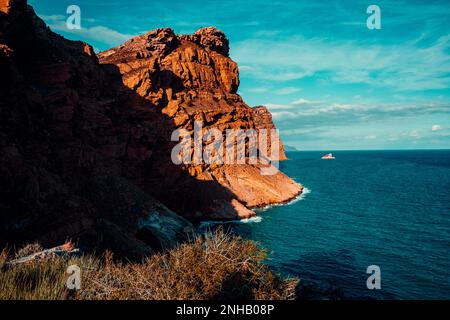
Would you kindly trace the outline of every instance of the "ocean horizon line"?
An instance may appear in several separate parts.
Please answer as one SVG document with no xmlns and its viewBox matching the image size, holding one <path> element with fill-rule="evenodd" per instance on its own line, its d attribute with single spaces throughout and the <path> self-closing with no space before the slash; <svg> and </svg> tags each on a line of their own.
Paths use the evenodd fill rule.
<svg viewBox="0 0 450 320">
<path fill-rule="evenodd" d="M 285 150 L 286 153 L 297 152 L 346 152 L 365 151 L 450 151 L 450 148 L 446 149 L 439 148 L 435 149 L 429 148 L 419 148 L 417 149 L 313 149 Z"/>
</svg>

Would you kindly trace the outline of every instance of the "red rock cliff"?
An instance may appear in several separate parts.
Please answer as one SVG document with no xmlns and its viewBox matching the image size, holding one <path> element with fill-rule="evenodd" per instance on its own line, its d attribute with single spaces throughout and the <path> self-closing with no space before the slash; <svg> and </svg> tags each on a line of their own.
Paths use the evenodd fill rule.
<svg viewBox="0 0 450 320">
<path fill-rule="evenodd" d="M 45 246 L 57 245 L 69 238 L 76 239 L 82 248 L 108 248 L 127 256 L 138 256 L 163 248 L 167 248 L 186 238 L 193 225 L 182 216 L 192 219 L 236 219 L 255 215 L 251 208 L 290 199 L 300 193 L 302 187 L 280 172 L 271 176 L 261 176 L 260 165 L 192 165 L 176 166 L 171 162 L 170 155 L 174 142 L 170 141 L 171 133 L 178 128 L 192 129 L 194 120 L 201 121 L 206 129 L 212 127 L 221 130 L 229 128 L 258 129 L 258 115 L 244 103 L 237 93 L 239 81 L 237 64 L 228 57 L 229 44 L 224 34 L 215 28 L 204 28 L 192 35 L 175 35 L 171 29 L 157 29 L 96 56 L 91 46 L 83 42 L 67 40 L 51 31 L 24 0 L 0 0 L 0 209 L 0 245 L 38 240 Z M 269 126 L 265 119 L 261 124 Z"/>
<path fill-rule="evenodd" d="M 150 107 L 164 115 L 173 128 L 183 128 L 192 132 L 194 121 L 200 121 L 205 129 L 216 128 L 223 132 L 227 129 L 275 129 L 269 111 L 260 107 L 252 110 L 237 93 L 239 82 L 238 65 L 228 57 L 229 43 L 223 32 L 213 27 L 199 29 L 194 35 L 177 35 L 169 28 L 154 30 L 130 40 L 118 47 L 103 52 L 98 55 L 101 64 L 116 66 L 121 74 L 124 85 L 150 103 Z M 184 195 L 190 199 L 201 194 L 202 199 L 197 199 L 201 207 L 188 208 L 185 216 L 210 219 L 215 218 L 220 219 L 245 218 L 255 215 L 249 208 L 287 201 L 297 195 L 301 190 L 300 186 L 280 172 L 274 175 L 262 176 L 258 165 L 211 165 L 204 164 L 196 166 L 188 165 L 183 168 L 195 181 L 203 181 L 197 193 L 192 195 L 190 183 L 188 190 L 176 185 L 170 185 L 169 189 L 174 190 L 178 201 L 182 203 Z M 152 170 L 173 169 L 166 163 L 159 163 L 159 167 Z M 280 160 L 286 159 L 283 148 L 280 142 Z M 216 188 L 210 189 L 210 183 L 219 183 Z M 168 162 L 167 157 L 160 154 L 160 158 Z M 152 186 L 153 191 L 159 189 Z"/>
<path fill-rule="evenodd" d="M 272 119 L 272 115 L 265 106 L 257 106 L 252 109 L 255 127 L 257 130 L 264 129 L 269 130 L 276 129 Z M 287 159 L 283 145 L 280 139 L 278 133 L 275 139 L 279 140 L 278 141 L 279 147 L 279 160 L 283 161 Z M 268 147 L 271 148 L 270 142 Z M 272 141 L 268 138 L 268 142 Z"/>
</svg>

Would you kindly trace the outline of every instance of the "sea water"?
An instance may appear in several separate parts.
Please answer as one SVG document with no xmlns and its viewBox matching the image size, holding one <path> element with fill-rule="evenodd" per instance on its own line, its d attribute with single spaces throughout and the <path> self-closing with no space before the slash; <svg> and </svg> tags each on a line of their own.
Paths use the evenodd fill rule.
<svg viewBox="0 0 450 320">
<path fill-rule="evenodd" d="M 407 299 L 450 299 L 450 150 L 429 151 L 334 151 L 335 160 L 320 160 L 324 152 L 288 152 L 290 160 L 282 162 L 280 169 L 305 187 L 305 193 L 289 204 L 272 206 L 258 211 L 258 218 L 245 222 L 224 224 L 225 229 L 258 242 L 270 252 L 266 262 L 275 270 L 287 276 L 296 276 L 306 283 L 314 283 L 323 287 L 332 286 L 339 288 L 346 298 Z M 381 271 L 381 290 L 368 290 L 366 283 L 369 276 L 366 272 L 369 265 L 378 265 Z"/>
</svg>

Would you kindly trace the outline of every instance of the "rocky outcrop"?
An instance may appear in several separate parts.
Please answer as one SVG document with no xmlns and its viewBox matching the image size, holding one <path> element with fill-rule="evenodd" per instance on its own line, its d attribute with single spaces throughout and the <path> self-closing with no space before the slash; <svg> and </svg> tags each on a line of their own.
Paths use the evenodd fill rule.
<svg viewBox="0 0 450 320">
<path fill-rule="evenodd" d="M 267 132 L 272 132 L 271 130 L 276 128 L 273 122 L 271 114 L 265 106 L 257 106 L 253 108 L 253 117 L 256 129 L 259 130 L 264 129 L 269 131 Z M 278 132 L 275 138 L 278 142 L 279 146 L 279 161 L 287 160 L 284 148 L 282 142 L 279 137 Z M 271 142 L 272 140 L 270 134 L 268 137 L 268 146 L 271 150 Z"/>
<path fill-rule="evenodd" d="M 186 239 L 193 227 L 187 219 L 233 219 L 254 216 L 252 208 L 288 200 L 301 193 L 302 187 L 280 172 L 269 176 L 260 175 L 263 163 L 226 165 L 205 163 L 176 165 L 171 161 L 171 151 L 176 142 L 171 141 L 171 133 L 178 128 L 192 132 L 195 120 L 201 122 L 205 129 L 258 129 L 270 126 L 267 116 L 262 117 L 243 102 L 237 91 L 239 84 L 238 65 L 228 57 L 229 44 L 224 34 L 215 28 L 204 28 L 191 35 L 175 35 L 171 29 L 156 29 L 96 56 L 91 46 L 83 42 L 67 40 L 51 31 L 24 0 L 0 0 L 0 211 L 0 245 L 38 240 L 47 248 L 72 238 L 80 249 L 111 249 L 121 255 L 138 258 L 146 254 L 173 246 Z"/>
<path fill-rule="evenodd" d="M 274 129 L 270 113 L 263 106 L 252 109 L 243 102 L 237 91 L 239 84 L 238 65 L 228 57 L 229 49 L 229 41 L 222 32 L 213 27 L 199 29 L 194 35 L 177 35 L 169 28 L 155 30 L 132 39 L 120 46 L 103 52 L 98 55 L 101 64 L 117 67 L 122 77 L 123 84 L 149 102 L 149 107 L 161 113 L 172 130 L 182 128 L 192 133 L 195 121 L 202 122 L 204 131 L 214 127 L 224 133 L 227 129 Z M 301 186 L 297 184 L 280 172 L 269 176 L 261 176 L 260 167 L 250 164 L 230 165 L 199 164 L 182 166 L 181 170 L 187 173 L 194 180 L 177 179 L 175 184 L 168 185 L 164 182 L 157 185 L 147 187 L 155 192 L 168 203 L 172 203 L 175 210 L 180 211 L 189 218 L 202 219 L 224 219 L 247 218 L 256 214 L 250 209 L 273 203 L 285 202 L 301 193 Z M 169 149 L 158 152 L 159 163 L 151 171 L 166 170 L 165 177 L 172 171 Z M 286 160 L 281 142 L 279 160 Z M 164 191 L 173 190 L 173 199 Z"/>
</svg>

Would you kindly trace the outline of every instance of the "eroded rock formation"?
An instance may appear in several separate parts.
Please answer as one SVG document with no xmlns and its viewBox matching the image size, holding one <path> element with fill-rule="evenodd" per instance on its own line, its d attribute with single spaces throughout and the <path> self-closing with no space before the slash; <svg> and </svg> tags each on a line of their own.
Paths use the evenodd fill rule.
<svg viewBox="0 0 450 320">
<path fill-rule="evenodd" d="M 260 165 L 174 165 L 169 158 L 174 142 L 170 141 L 171 134 L 177 127 L 192 131 L 193 121 L 201 121 L 205 128 L 230 129 L 258 129 L 272 126 L 267 113 L 253 110 L 245 104 L 237 93 L 239 84 L 238 67 L 228 56 L 229 44 L 224 34 L 215 28 L 204 28 L 191 35 L 175 35 L 171 29 L 158 29 L 132 39 L 120 46 L 96 55 L 91 46 L 83 42 L 67 40 L 51 31 L 24 0 L 0 0 L 0 211 L 0 245 L 38 240 L 45 246 L 56 245 L 70 238 L 81 248 L 109 249 L 129 257 L 138 257 L 156 250 L 168 248 L 185 239 L 193 229 L 188 219 L 232 219 L 249 217 L 255 214 L 250 208 L 289 200 L 301 192 L 302 187 L 280 172 L 271 176 L 261 176 Z"/>
<path fill-rule="evenodd" d="M 253 116 L 255 127 L 258 130 L 262 129 L 271 130 L 276 128 L 273 122 L 271 114 L 265 106 L 257 106 L 253 108 Z M 279 147 L 279 161 L 287 160 L 282 142 L 277 134 L 275 139 L 279 140 L 278 141 Z M 271 149 L 271 145 L 270 144 L 271 140 L 269 135 L 268 140 L 268 148 Z"/>
<path fill-rule="evenodd" d="M 155 30 L 134 38 L 119 46 L 98 54 L 100 64 L 117 66 L 124 85 L 147 101 L 150 107 L 164 115 L 166 123 L 173 129 L 183 128 L 192 133 L 194 121 L 202 122 L 204 130 L 216 128 L 223 132 L 228 129 L 275 129 L 270 113 L 263 107 L 250 108 L 237 93 L 239 82 L 238 65 L 229 58 L 229 43 L 223 32 L 213 27 L 199 29 L 194 35 L 177 35 L 169 28 Z M 178 185 L 170 185 L 169 189 L 175 191 L 177 202 L 160 193 L 159 197 L 166 198 L 168 203 L 178 203 L 174 209 L 184 212 L 185 217 L 204 219 L 220 219 L 247 218 L 255 214 L 250 208 L 286 201 L 296 196 L 301 190 L 300 186 L 280 172 L 274 175 L 261 176 L 259 165 L 222 165 L 198 164 L 181 167 L 194 179 L 194 186 L 190 183 Z M 163 160 L 153 171 L 164 169 L 173 170 L 167 153 L 159 153 L 159 158 Z M 281 142 L 279 160 L 286 160 Z M 183 195 L 196 203 L 184 203 Z M 157 191 L 157 185 L 148 188 Z M 212 188 L 210 184 L 219 184 Z"/>
</svg>

